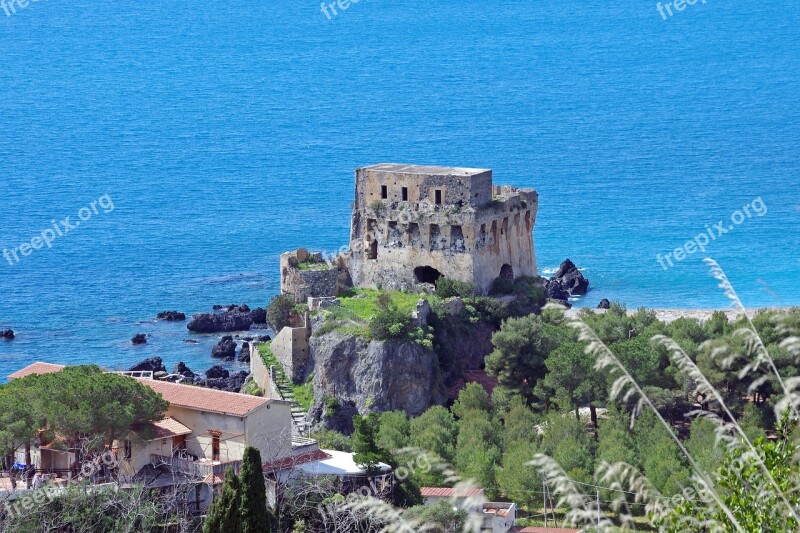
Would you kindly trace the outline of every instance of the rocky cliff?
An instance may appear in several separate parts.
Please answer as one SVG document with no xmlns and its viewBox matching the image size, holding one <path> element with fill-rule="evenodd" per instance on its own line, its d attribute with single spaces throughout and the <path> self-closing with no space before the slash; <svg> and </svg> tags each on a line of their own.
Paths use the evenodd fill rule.
<svg viewBox="0 0 800 533">
<path fill-rule="evenodd" d="M 326 410 L 325 403 L 328 398 L 336 398 L 341 406 L 352 405 L 359 413 L 403 410 L 411 416 L 419 415 L 432 405 L 445 403 L 446 392 L 435 351 L 414 342 L 389 342 L 369 341 L 364 338 L 335 331 L 319 336 L 311 336 L 310 351 L 314 366 L 313 386 L 318 405 L 312 411 L 317 423 Z"/>
</svg>

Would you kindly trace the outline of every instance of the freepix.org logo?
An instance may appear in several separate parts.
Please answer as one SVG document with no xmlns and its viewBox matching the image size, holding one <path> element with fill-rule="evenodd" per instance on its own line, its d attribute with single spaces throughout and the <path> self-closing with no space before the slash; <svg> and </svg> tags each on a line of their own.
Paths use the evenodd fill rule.
<svg viewBox="0 0 800 533">
<path fill-rule="evenodd" d="M 20 262 L 22 258 L 30 256 L 35 251 L 46 247 L 51 248 L 57 239 L 66 236 L 79 227 L 82 222 L 87 222 L 95 215 L 111 213 L 115 208 L 114 202 L 108 194 L 104 194 L 103 196 L 78 210 L 77 217 L 68 216 L 59 221 L 51 220 L 51 226 L 41 231 L 27 242 L 21 244 L 11 249 L 3 248 L 2 255 L 11 267 Z"/>
</svg>

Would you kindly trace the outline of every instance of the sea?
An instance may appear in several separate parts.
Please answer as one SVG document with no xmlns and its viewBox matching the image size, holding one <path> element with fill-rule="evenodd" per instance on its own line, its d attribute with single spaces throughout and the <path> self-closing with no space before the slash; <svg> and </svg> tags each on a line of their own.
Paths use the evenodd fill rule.
<svg viewBox="0 0 800 533">
<path fill-rule="evenodd" d="M 279 288 L 279 254 L 298 247 L 332 252 L 347 244 L 355 168 L 381 161 L 493 168 L 495 183 L 537 188 L 541 199 L 534 234 L 539 273 L 551 274 L 566 257 L 574 261 L 590 281 L 590 293 L 572 303 L 593 308 L 603 297 L 636 308 L 716 308 L 730 305 L 702 260 L 707 256 L 720 263 L 747 307 L 800 305 L 800 5 L 794 0 L 759 2 L 709 0 L 678 8 L 672 2 L 572 0 L 406 0 L 247 2 L 173 1 L 7 0 L 0 2 L 0 264 L 0 329 L 13 328 L 17 339 L 0 342 L 0 378 L 36 360 L 67 364 L 90 363 L 121 370 L 146 357 L 161 356 L 168 368 L 181 360 L 200 373 L 216 362 L 209 355 L 220 335 L 191 335 L 184 324 L 155 321 L 158 311 L 208 312 L 215 303 L 265 306 Z M 131 345 L 135 333 L 149 334 L 146 345 Z"/>
</svg>

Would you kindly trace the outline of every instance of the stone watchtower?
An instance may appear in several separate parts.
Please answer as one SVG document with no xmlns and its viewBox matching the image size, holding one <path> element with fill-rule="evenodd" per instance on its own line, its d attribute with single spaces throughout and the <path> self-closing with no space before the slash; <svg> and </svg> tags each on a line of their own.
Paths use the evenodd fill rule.
<svg viewBox="0 0 800 533">
<path fill-rule="evenodd" d="M 487 293 L 496 277 L 512 279 L 516 276 L 535 276 L 537 272 L 532 234 L 538 206 L 538 194 L 533 189 L 520 189 L 508 186 L 492 186 L 492 170 L 393 164 L 378 164 L 357 169 L 351 229 L 349 269 L 354 286 L 389 289 L 411 289 L 422 283 L 433 283 L 441 276 L 475 283 L 480 292 Z"/>
</svg>

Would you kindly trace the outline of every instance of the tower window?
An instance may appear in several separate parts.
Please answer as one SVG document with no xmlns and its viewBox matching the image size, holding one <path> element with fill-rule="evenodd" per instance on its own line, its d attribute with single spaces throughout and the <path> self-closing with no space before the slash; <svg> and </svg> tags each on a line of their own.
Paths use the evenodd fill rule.
<svg viewBox="0 0 800 533">
<path fill-rule="evenodd" d="M 408 201 L 408 188 L 403 186 L 401 191 L 402 193 L 402 201 Z"/>
<path fill-rule="evenodd" d="M 442 191 L 440 190 L 435 190 L 435 204 L 437 205 L 441 205 L 442 203 Z"/>
<path fill-rule="evenodd" d="M 388 188 L 386 185 L 382 185 L 384 186 L 381 186 L 381 195 L 382 199 L 387 199 L 388 197 Z"/>
</svg>

